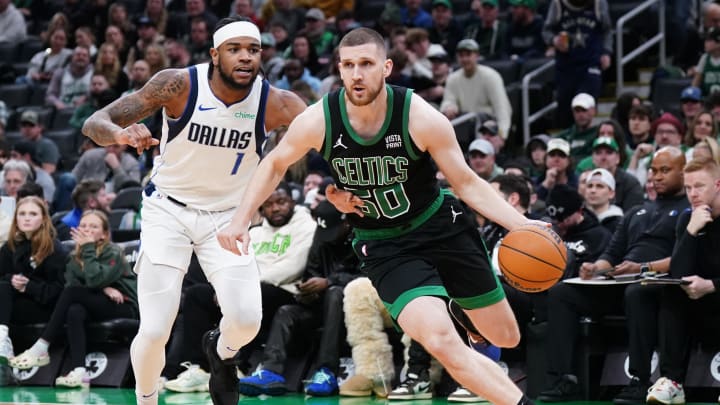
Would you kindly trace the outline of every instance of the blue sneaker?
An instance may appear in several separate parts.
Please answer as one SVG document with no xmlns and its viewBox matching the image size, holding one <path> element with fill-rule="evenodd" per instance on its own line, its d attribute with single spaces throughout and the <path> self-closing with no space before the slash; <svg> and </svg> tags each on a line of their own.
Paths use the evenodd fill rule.
<svg viewBox="0 0 720 405">
<path fill-rule="evenodd" d="M 287 391 L 284 377 L 269 370 L 260 369 L 251 374 L 251 376 L 240 379 L 238 383 L 240 393 L 246 396 L 258 396 L 262 394 L 274 396 L 284 395 Z"/>
<path fill-rule="evenodd" d="M 469 334 L 468 337 L 468 341 L 471 348 L 472 348 L 477 352 L 484 355 L 495 362 L 498 362 L 501 356 L 501 348 L 494 345 L 483 339 L 479 341 L 475 341 Z"/>
<path fill-rule="evenodd" d="M 310 383 L 305 388 L 305 394 L 312 396 L 330 396 L 338 394 L 338 386 L 337 379 L 331 371 L 324 366 L 314 373 L 314 374 Z"/>
</svg>

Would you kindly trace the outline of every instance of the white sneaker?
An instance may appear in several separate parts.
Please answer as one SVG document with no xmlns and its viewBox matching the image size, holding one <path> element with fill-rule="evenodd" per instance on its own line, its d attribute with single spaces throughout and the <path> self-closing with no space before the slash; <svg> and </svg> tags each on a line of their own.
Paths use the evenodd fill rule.
<svg viewBox="0 0 720 405">
<path fill-rule="evenodd" d="M 167 381 L 165 384 L 165 389 L 175 392 L 180 392 L 184 393 L 191 392 L 205 392 L 209 391 L 209 386 L 210 374 L 201 369 L 198 365 L 191 364 L 190 362 L 184 362 L 180 364 L 187 369 L 178 375 L 176 379 Z"/>
<path fill-rule="evenodd" d="M 428 399 L 432 398 L 432 386 L 426 371 L 421 377 L 413 373 L 408 373 L 406 380 L 388 394 L 388 400 L 400 400 L 423 399 Z"/>
<path fill-rule="evenodd" d="M 7 364 L 9 360 L 13 358 L 14 356 L 13 344 L 9 336 L 6 335 L 3 339 L 0 340 L 0 364 Z"/>
<path fill-rule="evenodd" d="M 56 386 L 66 387 L 70 388 L 74 388 L 79 387 L 88 388 L 90 384 L 90 378 L 84 367 L 77 367 L 64 376 L 57 377 L 55 381 Z"/>
<path fill-rule="evenodd" d="M 685 404 L 685 394 L 682 385 L 665 377 L 661 377 L 650 387 L 645 401 L 650 404 L 661 404 L 668 405 Z"/>
<path fill-rule="evenodd" d="M 448 402 L 461 402 L 470 403 L 489 402 L 484 398 L 480 396 L 473 393 L 464 387 L 460 387 L 449 395 L 447 399 Z"/>
</svg>

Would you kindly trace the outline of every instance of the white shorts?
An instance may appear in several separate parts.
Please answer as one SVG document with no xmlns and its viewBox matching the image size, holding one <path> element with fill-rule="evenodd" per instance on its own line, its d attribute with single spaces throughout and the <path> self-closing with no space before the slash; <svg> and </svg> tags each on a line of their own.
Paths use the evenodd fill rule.
<svg viewBox="0 0 720 405">
<path fill-rule="evenodd" d="M 178 269 L 186 274 L 190 261 L 192 252 L 196 253 L 199 263 L 208 279 L 218 270 L 226 268 L 243 268 L 243 271 L 252 271 L 259 274 L 254 254 L 238 256 L 222 248 L 216 237 L 217 231 L 228 225 L 236 209 L 221 211 L 204 211 L 182 206 L 169 200 L 160 190 L 154 190 L 151 196 L 143 195 L 141 233 L 141 243 L 139 256 L 134 272 L 139 273 L 143 255 L 154 265 L 164 265 Z"/>
</svg>

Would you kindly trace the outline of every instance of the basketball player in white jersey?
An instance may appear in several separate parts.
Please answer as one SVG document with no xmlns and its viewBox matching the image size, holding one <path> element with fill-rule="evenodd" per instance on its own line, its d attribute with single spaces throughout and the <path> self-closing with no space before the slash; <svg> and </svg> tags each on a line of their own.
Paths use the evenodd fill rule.
<svg viewBox="0 0 720 405">
<path fill-rule="evenodd" d="M 240 19 L 225 18 L 218 23 L 213 36 L 212 62 L 181 69 L 169 69 L 159 72 L 139 91 L 119 99 L 91 116 L 83 126 L 83 133 L 100 145 L 127 144 L 141 151 L 159 144 L 161 154 L 155 159 L 152 177 L 143 197 L 141 249 L 135 270 L 138 275 L 140 327 L 131 347 L 131 357 L 136 380 L 137 404 L 158 404 L 157 383 L 165 362 L 165 346 L 178 310 L 182 281 L 194 250 L 209 281 L 214 287 L 223 316 L 218 330 L 208 332 L 203 339 L 203 346 L 211 367 L 210 392 L 214 404 L 236 405 L 239 397 L 235 368 L 229 361 L 241 347 L 251 341 L 258 331 L 262 315 L 258 270 L 253 256 L 237 256 L 221 248 L 215 234 L 229 222 L 258 163 L 266 131 L 289 124 L 306 106 L 295 94 L 272 87 L 258 74 L 260 69 L 261 41 L 260 32 L 254 24 Z M 140 121 L 163 108 L 162 139 L 158 142 Z"/>
</svg>

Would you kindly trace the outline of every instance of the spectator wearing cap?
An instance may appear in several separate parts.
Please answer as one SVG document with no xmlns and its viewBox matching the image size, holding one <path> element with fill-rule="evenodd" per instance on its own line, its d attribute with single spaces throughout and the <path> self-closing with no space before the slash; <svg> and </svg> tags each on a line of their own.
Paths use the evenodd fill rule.
<svg viewBox="0 0 720 405">
<path fill-rule="evenodd" d="M 46 104 L 57 109 L 73 108 L 78 106 L 85 102 L 89 96 L 90 90 L 90 80 L 94 69 L 90 62 L 90 57 L 88 48 L 80 46 L 76 46 L 74 50 L 69 64 L 63 68 L 60 68 L 55 71 L 46 92 Z"/>
<path fill-rule="evenodd" d="M 43 188 L 43 198 L 48 202 L 52 202 L 55 191 L 55 183 L 52 177 L 42 167 L 36 156 L 36 145 L 29 141 L 24 140 L 16 143 L 13 147 L 11 154 L 12 159 L 20 160 L 26 162 L 31 168 L 33 172 L 33 180 Z"/>
<path fill-rule="evenodd" d="M 692 85 L 700 88 L 704 96 L 708 96 L 716 91 L 720 90 L 720 63 L 716 63 L 720 58 L 720 27 L 711 27 L 706 34 L 704 44 L 705 53 L 701 57 L 696 67 Z"/>
<path fill-rule="evenodd" d="M 630 110 L 628 116 L 628 126 L 627 143 L 631 151 L 634 151 L 637 146 L 642 143 L 647 143 L 651 142 L 651 127 L 653 119 L 653 115 L 652 108 L 644 104 L 634 105 Z"/>
<path fill-rule="evenodd" d="M 497 122 L 493 116 L 485 114 L 479 114 L 478 118 L 479 124 L 477 128 L 477 138 L 485 139 L 492 144 L 495 152 L 496 164 L 503 167 L 505 162 L 508 158 L 504 152 L 503 149 L 505 145 L 505 140 L 499 134 L 499 130 Z"/>
<path fill-rule="evenodd" d="M 175 38 L 186 38 L 190 33 L 192 18 L 199 17 L 206 21 L 206 26 L 213 30 L 219 19 L 216 14 L 207 7 L 206 0 L 185 0 L 185 12 L 175 12 L 171 13 L 170 21 L 166 30 L 165 36 Z"/>
<path fill-rule="evenodd" d="M 529 161 L 528 175 L 535 183 L 538 178 L 544 174 L 546 170 L 545 163 L 548 145 L 550 138 L 547 134 L 539 134 L 531 137 L 525 147 L 525 154 Z"/>
<path fill-rule="evenodd" d="M 410 28 L 420 28 L 429 29 L 432 25 L 432 16 L 422 8 L 422 0 L 405 0 L 405 6 L 400 8 L 401 24 Z"/>
<path fill-rule="evenodd" d="M 643 202 L 643 196 L 642 187 L 637 179 L 622 168 L 621 163 L 621 146 L 614 137 L 602 135 L 596 138 L 592 145 L 591 167 L 605 169 L 613 175 L 616 185 L 614 188 L 615 194 L 614 199 L 614 203 L 626 211 Z"/>
<path fill-rule="evenodd" d="M 490 181 L 495 176 L 503 173 L 503 169 L 495 163 L 495 151 L 493 145 L 484 139 L 476 139 L 470 143 L 468 150 L 468 161 L 469 165 L 473 171 L 486 181 Z"/>
<path fill-rule="evenodd" d="M 698 87 L 690 86 L 682 90 L 680 97 L 681 105 L 681 109 L 685 127 L 687 128 L 697 115 L 703 109 L 702 96 L 701 91 Z"/>
<path fill-rule="evenodd" d="M 284 58 L 277 53 L 275 38 L 269 33 L 261 33 L 261 40 L 262 51 L 261 56 L 261 63 L 262 69 L 265 74 L 265 78 L 273 85 L 280 79 L 285 61 Z M 244 2 L 248 0 L 240 0 Z"/>
<path fill-rule="evenodd" d="M 568 142 L 560 138 L 553 138 L 548 141 L 547 146 L 547 153 L 545 159 L 545 165 L 546 169 L 545 173 L 538 177 L 536 185 L 536 191 L 539 199 L 545 201 L 549 192 L 558 184 L 566 184 L 571 187 L 577 189 L 578 183 L 578 179 L 572 167 L 570 156 L 570 146 Z"/>
<path fill-rule="evenodd" d="M 455 54 L 455 50 L 456 44 L 464 37 L 464 30 L 453 15 L 453 6 L 451 0 L 432 0 L 431 7 L 432 25 L 428 30 L 430 43 L 441 45 L 450 54 Z"/>
<path fill-rule="evenodd" d="M 550 47 L 555 59 L 556 86 L 558 106 L 556 112 L 556 126 L 565 127 L 572 123 L 571 103 L 574 96 L 579 93 L 587 93 L 596 98 L 600 96 L 602 87 L 602 71 L 610 66 L 613 49 L 612 36 L 612 24 L 607 0 L 576 2 L 555 1 L 551 2 L 544 24 L 543 35 L 546 45 Z"/>
<path fill-rule="evenodd" d="M 0 1 L 0 26 L 3 27 L 0 33 L 0 42 L 11 42 L 18 43 L 25 39 L 27 32 L 27 28 L 24 16 L 15 6 L 12 1 Z"/>
<path fill-rule="evenodd" d="M 61 156 L 57 145 L 51 140 L 43 136 L 44 127 L 40 120 L 38 112 L 33 110 L 25 110 L 20 117 L 20 131 L 24 139 L 35 144 L 35 154 L 42 167 L 47 173 L 51 175 L 55 172 Z"/>
<path fill-rule="evenodd" d="M 442 101 L 446 84 L 450 71 L 450 61 L 449 56 L 445 49 L 440 44 L 431 44 L 427 56 L 431 64 L 432 77 L 432 81 L 425 81 L 428 83 L 424 88 L 420 89 L 415 85 L 416 93 L 438 108 Z"/>
<path fill-rule="evenodd" d="M 582 263 L 593 262 L 599 258 L 609 243 L 612 236 L 611 232 L 601 225 L 597 218 L 584 204 L 583 197 L 573 188 L 566 185 L 559 185 L 552 189 L 547 198 L 546 214 L 551 218 L 553 226 L 572 254 L 568 254 L 568 261 L 565 274 L 569 277 L 577 277 Z"/>
<path fill-rule="evenodd" d="M 479 49 L 479 54 L 482 59 L 492 60 L 502 58 L 506 54 L 507 48 L 507 23 L 502 19 L 498 18 L 499 9 L 497 0 L 483 0 L 479 1 L 473 1 L 471 6 L 473 12 L 465 25 L 465 38 L 473 39 L 478 43 Z"/>
<path fill-rule="evenodd" d="M 653 139 L 653 143 L 642 143 L 637 146 L 630 160 L 627 171 L 638 179 L 641 185 L 645 185 L 648 175 L 647 170 L 649 169 L 653 152 L 665 146 L 672 146 L 680 148 L 683 152 L 687 152 L 687 148 L 682 144 L 682 140 L 685 133 L 685 128 L 681 121 L 671 113 L 664 113 L 652 123 L 651 132 Z"/>
<path fill-rule="evenodd" d="M 145 59 L 145 53 L 146 49 L 149 45 L 162 43 L 164 41 L 164 37 L 158 32 L 155 21 L 144 15 L 138 18 L 136 22 L 138 37 L 137 41 L 131 46 L 128 52 L 128 56 L 126 64 L 129 68 L 135 60 Z"/>
<path fill-rule="evenodd" d="M 512 109 L 505 88 L 504 82 L 500 74 L 490 67 L 477 64 L 479 48 L 478 43 L 472 39 L 464 39 L 457 44 L 457 58 L 461 68 L 451 73 L 448 78 L 442 104 L 440 109 L 448 118 L 452 119 L 464 113 L 486 113 L 495 116 L 498 124 L 499 134 L 503 139 L 507 139 L 511 125 Z"/>
<path fill-rule="evenodd" d="M 508 53 L 512 59 L 517 59 L 521 61 L 531 58 L 539 58 L 545 56 L 546 46 L 542 36 L 543 22 L 542 17 L 536 14 L 537 4 L 537 0 L 509 0 L 510 5 L 511 19 L 508 25 L 507 35 Z"/>
<path fill-rule="evenodd" d="M 576 165 L 576 172 L 580 173 L 586 170 L 596 168 L 592 154 L 595 152 L 595 145 L 594 143 L 598 137 L 608 137 L 613 139 L 618 146 L 619 167 L 626 168 L 629 162 L 629 156 L 634 152 L 626 145 L 626 136 L 620 124 L 615 119 L 609 119 L 601 122 L 597 127 L 596 139 L 593 139 L 593 143 L 591 155 L 584 158 Z"/>
<path fill-rule="evenodd" d="M 305 25 L 303 32 L 307 37 L 314 48 L 318 57 L 324 59 L 324 64 L 328 63 L 327 59 L 331 54 L 333 50 L 333 44 L 335 41 L 335 36 L 327 27 L 325 16 L 322 10 L 318 8 L 312 8 L 305 13 Z"/>
<path fill-rule="evenodd" d="M 597 127 L 591 125 L 596 114 L 596 109 L 595 98 L 589 94 L 585 93 L 578 93 L 571 101 L 573 119 L 574 123 L 567 129 L 556 135 L 556 137 L 562 138 L 569 142 L 571 146 L 571 157 L 579 160 L 591 155 L 591 145 L 593 140 L 597 134 Z"/>
<path fill-rule="evenodd" d="M 615 196 L 615 190 L 616 184 L 615 179 L 609 171 L 601 168 L 587 170 L 587 176 L 584 182 L 584 191 L 583 196 L 586 208 L 596 215 L 601 225 L 605 227 L 610 233 L 614 232 L 623 215 L 623 209 L 612 203 Z"/>
</svg>

